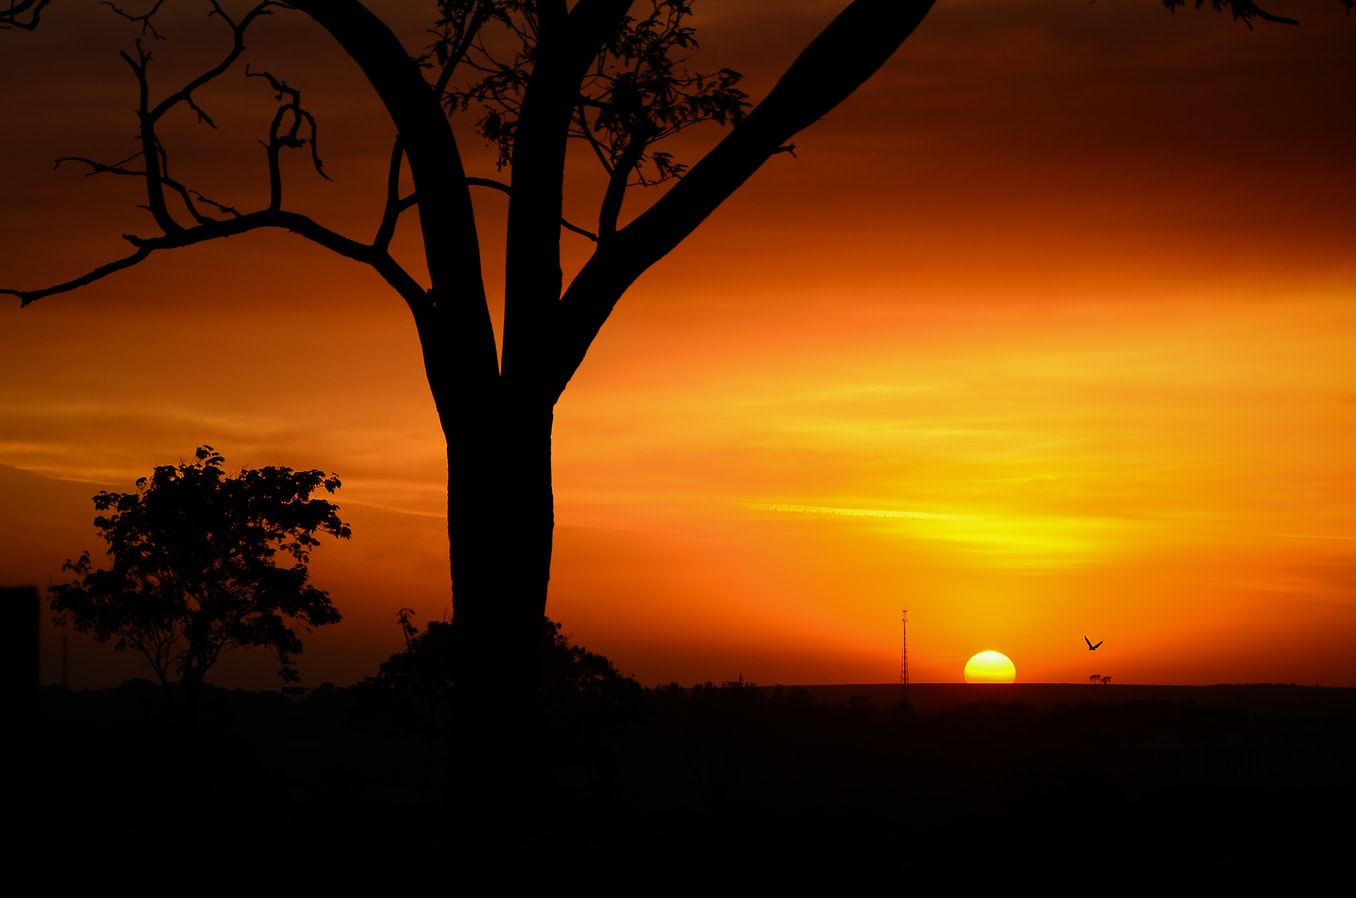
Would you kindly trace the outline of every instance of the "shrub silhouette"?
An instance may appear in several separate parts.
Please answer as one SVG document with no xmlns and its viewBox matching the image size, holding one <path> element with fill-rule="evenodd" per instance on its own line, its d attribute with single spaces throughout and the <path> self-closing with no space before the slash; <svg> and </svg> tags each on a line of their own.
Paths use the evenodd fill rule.
<svg viewBox="0 0 1356 898">
<path fill-rule="evenodd" d="M 644 690 L 635 680 L 619 672 L 608 658 L 571 642 L 562 630 L 562 625 L 543 616 L 538 642 L 540 678 L 538 695 L 545 702 L 569 701 L 584 696 L 615 702 L 629 703 L 639 698 Z M 406 650 L 391 655 L 370 682 L 408 695 L 430 697 L 451 694 L 456 684 L 457 629 L 454 621 L 431 621 L 421 634 L 411 623 L 412 610 L 402 608 L 397 616 L 406 641 Z"/>
<path fill-rule="evenodd" d="M 90 634 L 100 642 L 113 641 L 115 650 L 135 649 L 144 656 L 162 685 L 176 676 L 183 686 L 197 686 L 226 648 L 267 647 L 277 654 L 280 678 L 289 683 L 299 679 L 292 658 L 303 650 L 297 630 L 338 622 L 341 617 L 326 592 L 310 583 L 307 564 L 320 532 L 347 539 L 351 531 L 332 502 L 310 497 L 318 488 L 333 493 L 341 484 L 336 476 L 272 466 L 226 475 L 223 457 L 209 446 L 200 446 L 192 462 L 157 466 L 151 476 L 138 479 L 134 493 L 101 492 L 92 499 L 100 514 L 93 523 L 107 544 L 110 568 L 96 568 L 88 551 L 62 565 L 77 579 L 50 587 L 49 599 L 56 623 Z M 292 564 L 278 566 L 279 555 Z"/>
</svg>

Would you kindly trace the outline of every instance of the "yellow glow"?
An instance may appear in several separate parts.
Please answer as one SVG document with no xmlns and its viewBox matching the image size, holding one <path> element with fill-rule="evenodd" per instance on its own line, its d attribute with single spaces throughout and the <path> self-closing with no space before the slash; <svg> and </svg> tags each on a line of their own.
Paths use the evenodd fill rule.
<svg viewBox="0 0 1356 898">
<path fill-rule="evenodd" d="M 1013 662 L 1005 655 L 997 651 L 987 650 L 973 655 L 965 665 L 964 678 L 966 683 L 1011 683 L 1015 681 L 1016 671 Z"/>
</svg>

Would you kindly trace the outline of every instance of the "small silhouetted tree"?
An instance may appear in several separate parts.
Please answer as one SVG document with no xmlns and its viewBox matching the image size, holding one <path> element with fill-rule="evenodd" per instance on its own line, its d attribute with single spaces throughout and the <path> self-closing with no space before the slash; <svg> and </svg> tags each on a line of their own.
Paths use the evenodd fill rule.
<svg viewBox="0 0 1356 898">
<path fill-rule="evenodd" d="M 272 466 L 226 474 L 223 457 L 208 446 L 201 446 L 191 462 L 158 466 L 129 493 L 100 492 L 93 501 L 100 514 L 93 523 L 106 543 L 109 567 L 97 569 L 88 551 L 62 567 L 76 576 L 73 582 L 51 586 L 50 601 L 57 622 L 114 645 L 115 650 L 140 651 L 162 684 L 175 678 L 186 687 L 197 687 L 225 649 L 265 646 L 277 655 L 280 678 L 289 682 L 299 679 L 292 660 L 304 648 L 297 632 L 341 620 L 327 593 L 309 582 L 307 563 L 320 533 L 347 539 L 351 531 L 332 502 L 311 495 L 319 489 L 332 494 L 341 484 L 335 475 Z"/>
</svg>

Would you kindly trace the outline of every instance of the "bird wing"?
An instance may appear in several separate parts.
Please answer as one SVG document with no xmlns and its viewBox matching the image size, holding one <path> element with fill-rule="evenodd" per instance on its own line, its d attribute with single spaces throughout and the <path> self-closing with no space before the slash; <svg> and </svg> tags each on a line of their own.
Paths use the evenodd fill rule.
<svg viewBox="0 0 1356 898">
<path fill-rule="evenodd" d="M 1093 645 L 1091 645 L 1091 649 L 1095 650 L 1096 649 L 1100 647 L 1103 643 L 1103 641 L 1099 641 L 1099 642 Z"/>
<path fill-rule="evenodd" d="M 1084 637 L 1085 641 L 1087 644 L 1090 650 L 1094 648 L 1089 638 L 1085 636 Z"/>
</svg>

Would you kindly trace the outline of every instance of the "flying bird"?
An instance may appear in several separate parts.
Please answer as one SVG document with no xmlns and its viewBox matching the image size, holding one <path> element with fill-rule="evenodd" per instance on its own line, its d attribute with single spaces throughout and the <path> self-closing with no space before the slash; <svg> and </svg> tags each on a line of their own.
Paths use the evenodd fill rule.
<svg viewBox="0 0 1356 898">
<path fill-rule="evenodd" d="M 1099 641 L 1094 645 L 1088 637 L 1084 636 L 1085 641 L 1087 644 L 1089 651 L 1094 651 L 1102 645 L 1104 640 L 1103 641 Z"/>
</svg>

